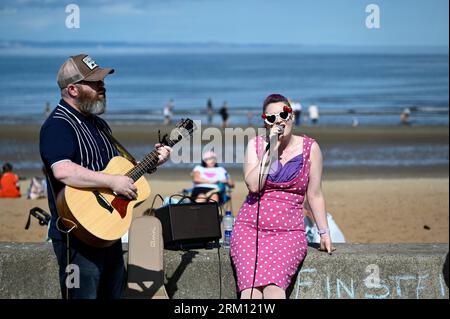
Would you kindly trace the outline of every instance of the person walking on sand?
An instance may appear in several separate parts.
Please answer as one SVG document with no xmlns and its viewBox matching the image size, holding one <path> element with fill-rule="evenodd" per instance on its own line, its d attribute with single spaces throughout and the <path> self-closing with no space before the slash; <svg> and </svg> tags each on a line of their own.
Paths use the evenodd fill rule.
<svg viewBox="0 0 450 319">
<path fill-rule="evenodd" d="M 313 104 L 311 105 L 310 105 L 308 109 L 309 115 L 309 117 L 313 125 L 315 125 L 318 123 L 319 117 L 319 110 L 317 105 Z"/>
<path fill-rule="evenodd" d="M 113 157 L 120 155 L 115 146 L 108 138 L 107 134 L 111 134 L 111 130 L 107 122 L 98 116 L 106 111 L 106 93 L 104 78 L 113 73 L 114 69 L 99 67 L 93 58 L 83 53 L 67 59 L 61 66 L 57 75 L 57 82 L 60 90 L 61 100 L 40 129 L 40 154 L 47 173 L 48 204 L 52 215 L 48 235 L 51 240 L 59 267 L 59 278 L 62 298 L 87 298 L 91 299 L 100 298 L 113 299 L 121 297 L 125 282 L 125 271 L 121 239 L 106 248 L 96 248 L 89 246 L 67 231 L 63 224 L 59 222 L 55 196 L 67 185 L 78 188 L 106 188 L 119 195 L 131 200 L 137 197 L 134 180 L 126 175 L 114 175 L 101 172 Z M 66 286 L 66 268 L 69 264 L 78 266 L 78 288 Z M 158 166 L 168 159 L 171 148 L 156 143 L 155 147 L 158 155 Z M 70 249 L 70 256 L 66 255 Z"/>
<path fill-rule="evenodd" d="M 242 299 L 255 298 L 255 299 L 286 298 L 285 292 L 298 268 L 308 252 L 303 212 L 303 202 L 308 199 L 320 236 L 320 249 L 331 254 L 334 249 L 331 242 L 326 213 L 325 202 L 321 187 L 322 171 L 322 154 L 318 143 L 313 139 L 305 135 L 301 136 L 293 135 L 292 130 L 294 117 L 291 106 L 284 96 L 277 94 L 271 94 L 264 100 L 262 117 L 266 128 L 266 136 L 257 136 L 248 142 L 244 165 L 244 179 L 249 192 L 244 203 L 237 214 L 231 239 L 230 255 L 236 270 L 238 288 Z"/>
<path fill-rule="evenodd" d="M 207 103 L 207 109 L 206 107 L 207 115 L 207 119 L 208 125 L 211 125 L 213 121 L 214 112 L 212 100 L 211 98 L 208 98 Z"/>
<path fill-rule="evenodd" d="M 44 110 L 44 119 L 47 119 L 51 112 L 50 102 L 46 102 L 46 104 Z"/>
<path fill-rule="evenodd" d="M 164 125 L 168 125 L 171 124 L 173 115 L 174 104 L 173 99 L 170 99 L 168 103 L 165 106 L 163 110 L 164 120 Z"/>
<path fill-rule="evenodd" d="M 295 119 L 295 126 L 299 126 L 301 123 L 301 119 L 302 107 L 301 103 L 297 101 L 294 101 L 290 104 L 292 105 L 292 109 L 294 113 Z"/>
<path fill-rule="evenodd" d="M 0 198 L 17 198 L 21 197 L 20 187 L 19 182 L 19 177 L 13 171 L 13 166 L 9 163 L 5 163 L 2 168 L 2 174 L 0 180 Z"/>
<path fill-rule="evenodd" d="M 223 105 L 219 111 L 220 116 L 221 114 L 222 120 L 222 128 L 226 128 L 228 125 L 228 120 L 229 116 L 228 109 L 228 105 L 227 101 L 224 101 Z"/>
<path fill-rule="evenodd" d="M 249 110 L 247 113 L 247 116 L 248 126 L 251 126 L 252 124 L 254 114 L 253 112 Z"/>
<path fill-rule="evenodd" d="M 405 126 L 409 126 L 410 124 L 410 116 L 411 112 L 409 108 L 405 108 L 401 114 L 400 117 L 401 124 Z"/>
</svg>

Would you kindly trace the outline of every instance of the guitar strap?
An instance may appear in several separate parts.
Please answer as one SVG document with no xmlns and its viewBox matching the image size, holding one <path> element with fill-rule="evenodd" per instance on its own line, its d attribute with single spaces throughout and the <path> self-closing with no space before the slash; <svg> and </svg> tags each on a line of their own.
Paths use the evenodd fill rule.
<svg viewBox="0 0 450 319">
<path fill-rule="evenodd" d="M 108 139 L 116 148 L 122 157 L 123 157 L 130 161 L 133 165 L 137 165 L 138 163 L 134 157 L 129 153 L 123 145 L 102 126 L 101 127 L 101 131 L 105 134 Z M 151 174 L 152 173 L 156 171 L 157 167 L 155 167 L 148 170 L 147 173 Z"/>
<path fill-rule="evenodd" d="M 128 152 L 124 146 L 122 146 L 120 142 L 115 138 L 102 126 L 101 129 L 108 139 L 116 148 L 120 154 L 122 156 L 127 159 L 135 165 L 137 165 L 138 164 L 135 158 Z"/>
</svg>

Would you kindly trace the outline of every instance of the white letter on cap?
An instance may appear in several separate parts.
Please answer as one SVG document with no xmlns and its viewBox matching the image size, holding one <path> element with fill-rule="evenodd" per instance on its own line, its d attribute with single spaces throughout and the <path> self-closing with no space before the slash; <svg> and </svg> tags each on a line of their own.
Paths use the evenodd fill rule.
<svg viewBox="0 0 450 319">
<path fill-rule="evenodd" d="M 65 11 L 66 13 L 70 13 L 67 17 L 65 23 L 67 28 L 71 29 L 76 28 L 80 28 L 80 9 L 78 5 L 74 4 L 70 4 L 66 6 Z"/>
</svg>

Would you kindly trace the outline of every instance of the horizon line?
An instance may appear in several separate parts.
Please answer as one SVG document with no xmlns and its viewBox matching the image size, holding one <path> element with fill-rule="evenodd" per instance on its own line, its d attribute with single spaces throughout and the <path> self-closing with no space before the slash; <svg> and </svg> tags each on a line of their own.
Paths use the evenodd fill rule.
<svg viewBox="0 0 450 319">
<path fill-rule="evenodd" d="M 79 40 L 74 41 L 72 40 L 44 40 L 46 41 L 23 39 L 0 39 L 0 43 L 10 42 L 11 43 L 23 43 L 40 45 L 45 44 L 62 44 L 60 43 L 76 45 L 82 44 L 85 45 L 96 45 L 96 46 L 104 44 L 136 45 L 140 46 L 153 45 L 205 45 L 228 46 L 285 46 L 308 47 L 353 47 L 376 48 L 408 48 L 412 47 L 417 48 L 449 48 L 449 44 L 435 45 L 426 44 L 422 45 L 416 44 L 340 44 L 326 43 L 316 44 L 294 43 L 285 42 L 283 43 L 250 43 L 232 42 L 210 41 L 138 41 L 116 40 L 97 41 L 93 40 L 85 40 L 87 41 Z"/>
</svg>

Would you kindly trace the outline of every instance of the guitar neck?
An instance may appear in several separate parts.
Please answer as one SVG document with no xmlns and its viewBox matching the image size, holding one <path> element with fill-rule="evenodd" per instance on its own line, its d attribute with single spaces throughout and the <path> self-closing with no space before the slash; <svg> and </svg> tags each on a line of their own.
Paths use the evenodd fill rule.
<svg viewBox="0 0 450 319">
<path fill-rule="evenodd" d="M 158 154 L 157 150 L 154 150 L 145 156 L 141 162 L 140 162 L 136 165 L 129 171 L 125 174 L 127 176 L 133 179 L 135 182 L 148 171 L 156 167 L 159 161 Z M 179 140 L 170 140 L 170 139 L 167 141 L 167 145 L 171 147 L 176 144 Z"/>
</svg>

